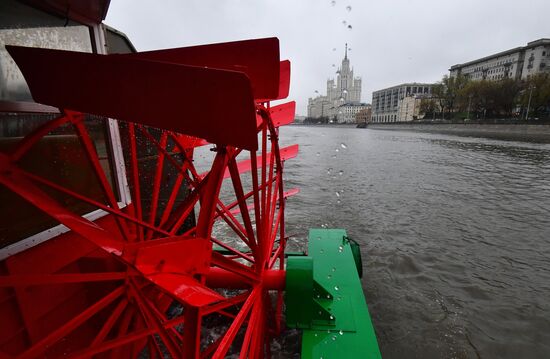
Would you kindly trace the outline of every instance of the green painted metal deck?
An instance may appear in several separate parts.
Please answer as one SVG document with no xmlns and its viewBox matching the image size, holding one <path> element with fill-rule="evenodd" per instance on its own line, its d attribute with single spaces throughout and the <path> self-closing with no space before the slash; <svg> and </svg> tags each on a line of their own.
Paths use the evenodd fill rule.
<svg viewBox="0 0 550 359">
<path fill-rule="evenodd" d="M 358 275 L 351 247 L 344 229 L 311 229 L 309 234 L 308 257 L 313 259 L 314 299 L 314 307 L 320 310 L 313 314 L 313 320 L 308 324 L 298 321 L 294 326 L 303 329 L 302 342 L 302 358 L 328 359 L 333 358 L 360 358 L 375 359 L 381 357 L 375 333 L 363 292 L 361 281 Z M 307 302 L 306 298 L 302 298 L 302 302 Z"/>
</svg>

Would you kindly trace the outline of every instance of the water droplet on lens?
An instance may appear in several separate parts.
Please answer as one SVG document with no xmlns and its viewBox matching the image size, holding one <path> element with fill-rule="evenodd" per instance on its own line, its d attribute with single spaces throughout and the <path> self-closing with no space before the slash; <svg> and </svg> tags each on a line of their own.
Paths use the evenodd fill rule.
<svg viewBox="0 0 550 359">
<path fill-rule="evenodd" d="M 334 0 L 332 0 L 331 3 L 332 6 L 335 6 L 336 5 L 336 1 Z"/>
<path fill-rule="evenodd" d="M 318 152 L 317 151 L 316 156 L 320 156 L 320 152 Z"/>
<path fill-rule="evenodd" d="M 336 271 L 336 268 L 334 267 L 332 267 L 331 271 L 334 272 Z"/>
<path fill-rule="evenodd" d="M 330 299 L 330 295 L 327 294 L 326 297 L 328 299 Z"/>
<path fill-rule="evenodd" d="M 348 91 L 344 89 L 343 92 L 345 94 L 349 93 L 348 92 Z"/>
<path fill-rule="evenodd" d="M 351 30 L 352 29 L 352 25 L 348 25 L 347 28 Z"/>
<path fill-rule="evenodd" d="M 338 288 L 340 287 L 336 286 L 335 285 L 334 290 L 338 291 L 340 289 Z"/>
<path fill-rule="evenodd" d="M 339 149 L 337 148 L 336 147 L 335 152 L 339 152 Z"/>
<path fill-rule="evenodd" d="M 334 342 L 336 340 L 336 336 L 332 336 L 331 340 L 332 339 Z"/>
<path fill-rule="evenodd" d="M 338 248 L 338 251 L 341 252 L 343 251 L 343 247 L 341 244 Z"/>
<path fill-rule="evenodd" d="M 329 318 L 331 319 L 329 320 L 331 320 L 335 319 L 334 318 L 331 314 Z"/>
<path fill-rule="evenodd" d="M 335 67 L 335 64 L 332 64 L 332 67 Z"/>
<path fill-rule="evenodd" d="M 336 197 L 340 197 L 340 193 L 338 191 L 334 193 L 336 194 Z"/>
<path fill-rule="evenodd" d="M 331 279 L 332 277 L 333 276 L 329 274 L 328 276 L 327 274 L 327 279 Z"/>
<path fill-rule="evenodd" d="M 336 48 L 333 48 L 332 51 L 336 51 Z"/>
<path fill-rule="evenodd" d="M 342 176 L 344 172 L 342 171 L 344 170 L 340 170 L 339 173 L 340 176 Z"/>
<path fill-rule="evenodd" d="M 352 7 L 348 5 L 346 8 L 346 9 L 348 12 L 352 10 Z"/>
<path fill-rule="evenodd" d="M 345 334 L 344 333 L 343 330 L 340 330 L 339 333 L 341 335 Z"/>
<path fill-rule="evenodd" d="M 322 250 L 321 248 L 320 253 L 323 254 L 324 252 L 323 248 Z"/>
<path fill-rule="evenodd" d="M 341 143 L 340 145 L 343 149 L 347 149 L 347 145 L 345 143 Z"/>
<path fill-rule="evenodd" d="M 315 90 L 314 93 L 319 93 L 318 90 Z"/>
<path fill-rule="evenodd" d="M 319 335 L 316 333 L 313 335 L 316 337 Z"/>
<path fill-rule="evenodd" d="M 327 170 L 327 174 L 331 174 L 332 170 L 332 168 L 328 168 Z"/>
<path fill-rule="evenodd" d="M 344 19 L 342 22 L 343 25 L 346 25 L 347 23 Z"/>
</svg>

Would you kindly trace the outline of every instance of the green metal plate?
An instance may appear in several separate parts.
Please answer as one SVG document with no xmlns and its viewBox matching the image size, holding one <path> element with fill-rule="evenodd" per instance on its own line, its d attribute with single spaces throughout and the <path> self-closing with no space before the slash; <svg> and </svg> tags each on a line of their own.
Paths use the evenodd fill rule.
<svg viewBox="0 0 550 359">
<path fill-rule="evenodd" d="M 325 358 L 381 358 L 380 352 L 356 267 L 353 254 L 344 229 L 311 229 L 309 235 L 309 250 L 308 255 L 313 258 L 313 276 L 316 282 L 326 289 L 333 297 L 332 303 L 328 304 L 331 313 L 335 318 L 335 324 L 331 326 L 313 323 L 309 329 L 303 329 L 302 344 L 302 358 Z M 323 304 L 327 305 L 328 301 Z"/>
</svg>

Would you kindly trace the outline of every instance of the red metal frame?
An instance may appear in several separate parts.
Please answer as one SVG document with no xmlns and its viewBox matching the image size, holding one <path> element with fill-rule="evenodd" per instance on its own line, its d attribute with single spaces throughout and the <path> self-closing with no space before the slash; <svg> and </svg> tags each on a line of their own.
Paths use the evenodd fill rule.
<svg viewBox="0 0 550 359">
<path fill-rule="evenodd" d="M 27 79 L 34 95 L 53 105 L 75 104 L 76 108 L 109 116 L 133 117 L 120 132 L 129 145 L 126 156 L 132 203 L 125 208 L 118 208 L 116 195 L 102 167 L 81 113 L 67 110 L 58 118 L 44 125 L 27 136 L 9 153 L 0 153 L 0 183 L 72 231 L 10 258 L 0 265 L 0 315 L 16 309 L 5 326 L 16 334 L 0 338 L 0 356 L 28 358 L 69 354 L 75 357 L 135 357 L 144 349 L 153 357 L 222 358 L 231 350 L 250 358 L 269 356 L 269 339 L 281 331 L 282 299 L 284 284 L 284 251 L 286 242 L 284 216 L 285 199 L 298 190 L 283 190 L 283 162 L 297 155 L 297 145 L 279 149 L 279 127 L 293 121 L 294 102 L 273 107 L 265 100 L 256 100 L 252 107 L 233 104 L 225 120 L 231 124 L 216 128 L 211 125 L 224 123 L 219 119 L 199 126 L 188 119 L 175 121 L 174 116 L 182 117 L 173 106 L 152 118 L 160 97 L 148 99 L 144 116 L 110 100 L 108 105 L 98 104 L 98 98 L 86 103 L 85 94 L 76 95 L 57 85 L 45 93 L 44 76 L 33 68 L 37 65 L 30 59 L 43 51 L 47 58 L 39 56 L 41 64 L 53 62 L 71 67 L 70 76 L 76 76 L 76 70 L 67 58 L 86 62 L 86 68 L 95 64 L 108 71 L 124 69 L 123 64 L 151 72 L 180 66 L 175 72 L 181 76 L 196 76 L 197 72 L 177 64 L 171 65 L 137 57 L 81 55 L 47 50 L 28 50 L 10 48 Z M 60 125 L 72 125 L 106 199 L 105 204 L 20 168 L 19 163 L 39 141 Z M 262 89 L 260 98 L 288 95 L 290 64 L 284 61 L 277 68 L 282 75 L 268 76 L 262 72 L 273 67 L 270 54 L 269 67 L 248 58 L 252 73 L 252 87 Z M 196 62 L 205 56 L 215 62 L 216 47 L 237 54 L 239 46 L 252 54 L 256 42 L 262 52 L 272 48 L 274 41 L 255 40 L 198 50 L 174 50 L 179 64 L 189 56 Z M 44 188 L 59 192 L 108 212 L 109 216 L 93 222 L 73 213 L 55 201 Z M 148 214 L 142 205 L 146 191 L 142 187 L 138 150 L 140 145 L 156 150 Z M 179 133 L 195 135 L 209 132 L 206 138 L 215 139 L 215 157 L 209 171 L 198 174 L 193 158 L 193 149 L 208 142 Z M 212 342 L 206 343 L 201 335 L 214 316 L 230 318 L 227 330 Z M 210 96 L 220 99 L 238 76 L 227 77 L 224 70 L 204 71 L 206 78 L 221 82 L 220 92 Z M 178 173 L 165 205 L 161 205 L 159 196 L 166 168 L 174 169 Z M 182 225 L 198 204 L 196 226 L 182 232 Z M 233 190 L 234 197 L 227 204 L 219 196 L 224 185 Z M 254 127 L 253 136 L 230 122 L 242 114 L 247 115 L 234 121 Z M 128 86 L 109 78 L 115 88 L 128 90 Z M 242 332 L 242 346 L 236 349 L 234 340 Z M 182 190 L 190 191 L 182 202 L 177 199 Z M 119 98 L 129 102 L 134 89 Z M 230 63 L 220 68 L 239 68 L 239 63 Z M 163 129 L 159 132 L 148 127 L 155 124 Z M 139 134 L 145 143 L 138 144 L 135 137 Z M 184 90 L 182 95 L 195 96 L 192 91 Z M 84 85 L 96 86 L 90 77 Z M 165 52 L 145 56 L 167 56 Z M 28 265 L 37 260 L 44 261 L 38 265 Z M 168 314 L 180 307 L 180 314 Z M 213 118 L 222 112 L 213 110 Z M 225 102 L 215 99 L 214 105 Z"/>
</svg>

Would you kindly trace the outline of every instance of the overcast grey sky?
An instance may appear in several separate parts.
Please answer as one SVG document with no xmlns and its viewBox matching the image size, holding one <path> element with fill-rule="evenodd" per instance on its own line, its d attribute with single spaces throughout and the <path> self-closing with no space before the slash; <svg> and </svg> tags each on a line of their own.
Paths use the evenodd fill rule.
<svg viewBox="0 0 550 359">
<path fill-rule="evenodd" d="M 326 79 L 333 76 L 344 55 L 344 43 L 348 43 L 351 49 L 349 56 L 356 75 L 362 77 L 362 101 L 371 103 L 372 91 L 406 82 L 436 82 L 447 72 L 450 66 L 511 48 L 525 45 L 530 41 L 550 36 L 550 0 L 511 1 L 507 0 L 390 0 L 383 1 L 337 0 L 247 0 L 111 0 L 110 10 L 104 22 L 127 34 L 139 51 L 275 36 L 279 38 L 281 46 L 281 59 L 290 59 L 292 63 L 291 99 L 297 101 L 297 114 L 305 115 L 307 111 L 307 99 L 316 95 L 314 90 L 326 95 Z"/>
</svg>

